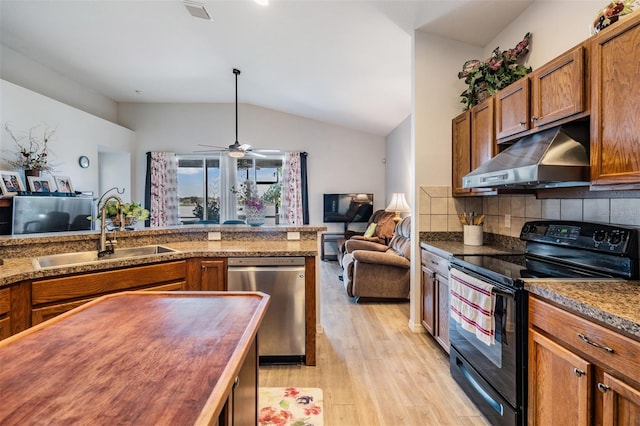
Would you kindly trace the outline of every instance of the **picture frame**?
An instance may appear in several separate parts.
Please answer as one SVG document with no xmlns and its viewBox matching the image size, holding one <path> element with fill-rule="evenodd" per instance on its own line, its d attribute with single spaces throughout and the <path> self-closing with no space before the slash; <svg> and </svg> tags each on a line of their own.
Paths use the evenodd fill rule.
<svg viewBox="0 0 640 426">
<path fill-rule="evenodd" d="M 60 193 L 74 193 L 74 191 L 70 178 L 67 176 L 55 176 L 54 178 L 56 183 L 57 191 Z"/>
<path fill-rule="evenodd" d="M 38 193 L 48 193 L 52 192 L 52 187 L 49 179 L 47 178 L 36 176 L 28 176 L 27 178 L 30 191 Z"/>
<path fill-rule="evenodd" d="M 20 176 L 17 172 L 7 171 L 0 171 L 0 187 L 3 195 L 16 195 L 20 191 L 25 191 L 25 187 L 23 182 Z"/>
</svg>

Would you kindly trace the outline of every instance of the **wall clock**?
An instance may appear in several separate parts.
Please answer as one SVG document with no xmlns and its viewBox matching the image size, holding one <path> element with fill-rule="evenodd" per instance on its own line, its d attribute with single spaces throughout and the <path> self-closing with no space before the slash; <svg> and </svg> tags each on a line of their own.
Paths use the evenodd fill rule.
<svg viewBox="0 0 640 426">
<path fill-rule="evenodd" d="M 88 157 L 86 156 L 80 156 L 78 160 L 80 167 L 84 168 L 88 168 L 90 164 L 90 161 Z"/>
</svg>

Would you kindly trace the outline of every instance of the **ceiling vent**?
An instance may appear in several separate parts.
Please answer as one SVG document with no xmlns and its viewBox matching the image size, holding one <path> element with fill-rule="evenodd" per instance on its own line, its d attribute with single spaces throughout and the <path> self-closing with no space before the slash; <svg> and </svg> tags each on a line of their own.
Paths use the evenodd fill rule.
<svg viewBox="0 0 640 426">
<path fill-rule="evenodd" d="M 208 20 L 212 20 L 211 16 L 207 11 L 203 3 L 195 1 L 184 0 L 184 4 L 191 15 L 195 17 Z"/>
</svg>

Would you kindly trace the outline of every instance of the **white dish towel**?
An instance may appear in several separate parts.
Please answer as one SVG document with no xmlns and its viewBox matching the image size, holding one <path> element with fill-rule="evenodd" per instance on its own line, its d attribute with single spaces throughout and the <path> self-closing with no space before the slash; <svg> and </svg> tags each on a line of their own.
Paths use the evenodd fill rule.
<svg viewBox="0 0 640 426">
<path fill-rule="evenodd" d="M 453 267 L 450 271 L 451 313 L 451 318 L 460 325 L 463 329 L 475 334 L 478 339 L 487 345 L 491 345 L 495 344 L 495 320 L 494 316 L 495 302 L 495 294 L 492 292 L 493 286 L 454 268 Z"/>
</svg>

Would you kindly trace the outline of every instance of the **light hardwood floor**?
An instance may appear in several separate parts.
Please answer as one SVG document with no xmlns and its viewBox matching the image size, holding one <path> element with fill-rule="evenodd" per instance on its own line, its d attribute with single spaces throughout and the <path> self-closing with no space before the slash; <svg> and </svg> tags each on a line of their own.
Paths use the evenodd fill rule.
<svg viewBox="0 0 640 426">
<path fill-rule="evenodd" d="M 413 333 L 408 329 L 409 303 L 376 303 L 356 304 L 348 297 L 338 276 L 340 271 L 338 263 L 321 261 L 321 322 L 325 333 L 317 335 L 317 363 L 316 367 L 298 366 L 260 366 L 259 386 L 285 386 L 318 387 L 323 389 L 325 426 L 347 426 L 404 425 L 408 426 L 435 425 L 485 425 L 489 424 L 451 378 L 449 372 L 448 355 L 426 334 Z"/>
</svg>

